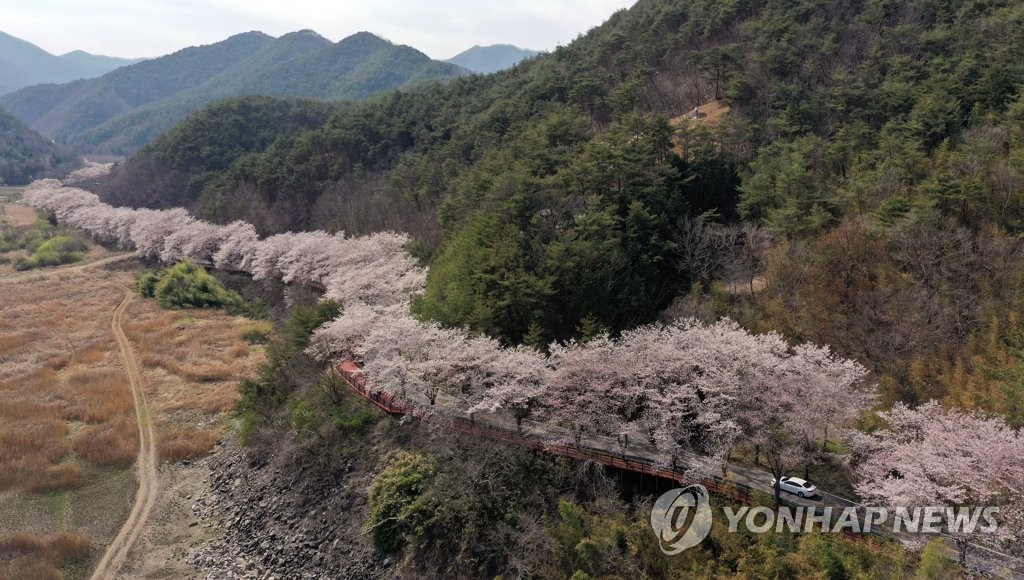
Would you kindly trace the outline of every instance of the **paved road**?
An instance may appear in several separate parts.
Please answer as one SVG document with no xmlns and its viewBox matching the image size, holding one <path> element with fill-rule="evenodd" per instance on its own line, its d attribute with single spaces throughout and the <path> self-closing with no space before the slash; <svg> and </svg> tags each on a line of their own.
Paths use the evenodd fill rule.
<svg viewBox="0 0 1024 580">
<path fill-rule="evenodd" d="M 398 410 L 414 409 L 413 413 L 429 421 L 449 424 L 464 431 L 481 431 L 514 443 L 544 447 L 555 454 L 586 457 L 622 468 L 645 473 L 657 471 L 664 477 L 671 477 L 676 470 L 666 467 L 673 465 L 672 458 L 655 447 L 640 433 L 629 433 L 627 446 L 614 437 L 584 436 L 577 446 L 540 445 L 537 441 L 573 441 L 569 431 L 551 424 L 526 421 L 520 428 L 512 417 L 505 414 L 483 413 L 467 414 L 458 400 L 443 393 L 437 397 L 435 405 L 431 406 L 425 396 L 409 391 L 396 400 Z M 968 549 L 968 564 L 997 576 L 1013 578 L 1024 578 L 1024 561 L 975 545 Z M 735 484 L 773 496 L 772 476 L 767 470 L 749 465 L 729 464 L 721 482 Z M 845 507 L 864 507 L 850 500 L 826 492 L 815 498 L 802 498 L 786 493 L 781 494 L 784 503 L 799 507 L 818 508 L 817 515 L 827 507 L 833 508 L 833 522 Z M 923 536 L 893 531 L 894 518 L 891 513 L 886 521 L 872 524 L 872 531 L 905 544 Z M 691 454 L 678 456 L 674 464 L 678 467 L 679 480 L 685 478 L 687 469 L 697 464 L 697 457 Z M 956 561 L 960 555 L 948 537 L 947 556 Z M 340 365 L 342 369 L 362 374 L 361 370 L 349 360 Z M 359 388 L 352 382 L 348 383 L 359 392 Z"/>
</svg>

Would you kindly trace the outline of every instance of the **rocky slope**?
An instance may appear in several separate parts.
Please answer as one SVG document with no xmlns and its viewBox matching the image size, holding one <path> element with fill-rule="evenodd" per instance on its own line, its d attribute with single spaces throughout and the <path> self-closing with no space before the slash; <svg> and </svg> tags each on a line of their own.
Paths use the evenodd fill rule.
<svg viewBox="0 0 1024 580">
<path fill-rule="evenodd" d="M 204 460 L 211 469 L 207 492 L 194 498 L 192 509 L 199 523 L 214 528 L 216 536 L 212 542 L 191 552 L 188 560 L 209 578 L 307 578 L 368 579 L 389 577 L 390 559 L 378 553 L 363 537 L 361 528 L 365 515 L 368 488 L 372 477 L 358 461 L 347 459 L 323 468 L 317 465 L 296 465 L 295 449 L 283 450 L 270 457 L 228 441 L 216 454 Z"/>
</svg>

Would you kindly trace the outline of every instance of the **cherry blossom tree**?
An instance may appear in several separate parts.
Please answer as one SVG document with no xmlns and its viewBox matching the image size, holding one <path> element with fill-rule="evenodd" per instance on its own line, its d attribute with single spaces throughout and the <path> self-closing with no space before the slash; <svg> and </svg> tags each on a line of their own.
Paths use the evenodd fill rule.
<svg viewBox="0 0 1024 580">
<path fill-rule="evenodd" d="M 254 280 L 273 279 L 280 274 L 279 265 L 280 258 L 291 250 L 296 240 L 295 233 L 284 233 L 272 236 L 257 243 L 255 253 L 251 263 L 251 273 Z"/>
<path fill-rule="evenodd" d="M 412 256 L 404 249 L 409 240 L 406 235 L 389 232 L 379 232 L 363 237 L 346 239 L 342 250 L 337 252 L 332 263 L 333 271 L 328 275 L 323 276 L 327 298 L 338 300 L 344 303 L 357 300 L 372 305 L 384 307 L 407 301 L 412 294 L 421 292 L 425 289 L 426 270 L 418 266 Z"/>
<path fill-rule="evenodd" d="M 475 403 L 470 408 L 471 412 L 484 411 L 495 413 L 506 412 L 514 418 L 518 430 L 522 432 L 523 422 L 542 409 L 543 404 L 544 386 L 548 379 L 549 368 L 545 356 L 534 349 L 521 346 L 501 349 L 492 340 L 477 338 L 476 350 L 489 350 L 492 354 L 484 357 L 490 367 L 486 373 L 487 379 L 481 388 L 468 390 L 476 395 Z"/>
<path fill-rule="evenodd" d="M 398 313 L 383 313 L 361 302 L 353 302 L 343 306 L 343 312 L 339 317 L 326 323 L 314 331 L 307 352 L 316 360 L 322 362 L 328 362 L 341 355 L 353 355 L 363 352 L 364 341 L 374 328 L 380 316 L 396 315 Z"/>
<path fill-rule="evenodd" d="M 137 253 L 141 256 L 147 258 L 160 258 L 166 239 L 179 230 L 189 227 L 195 220 L 190 217 L 184 209 L 178 208 L 170 210 L 158 210 L 142 209 L 136 210 L 135 219 L 130 228 L 130 236 Z"/>
<path fill-rule="evenodd" d="M 544 390 L 543 399 L 547 412 L 545 418 L 561 429 L 551 435 L 553 442 L 581 447 L 585 438 L 594 436 L 619 437 L 624 431 L 623 413 L 616 406 L 616 395 L 613 391 L 614 378 L 616 374 L 615 344 L 606 335 L 594 339 L 585 344 L 571 342 L 565 345 L 552 345 L 549 357 L 552 370 Z"/>
<path fill-rule="evenodd" d="M 103 164 L 91 162 L 86 162 L 85 166 L 69 174 L 63 181 L 65 183 L 72 183 L 80 181 L 95 179 L 104 176 L 112 170 L 114 164 Z"/>
<path fill-rule="evenodd" d="M 323 231 L 292 233 L 288 249 L 278 257 L 277 269 L 283 282 L 290 283 L 299 280 L 322 282 L 322 278 L 332 271 L 332 257 L 343 251 L 343 241 L 344 235 L 333 236 Z"/>
<path fill-rule="evenodd" d="M 213 265 L 213 255 L 219 250 L 226 228 L 211 223 L 197 220 L 192 220 L 184 223 L 180 228 L 167 235 L 164 239 L 160 255 L 161 262 L 174 263 L 187 259 L 205 265 Z"/>
<path fill-rule="evenodd" d="M 376 324 L 364 340 L 361 353 L 365 361 L 365 370 L 377 386 L 385 392 L 404 399 L 413 404 L 434 406 L 438 396 L 445 385 L 428 377 L 425 372 L 426 366 L 436 352 L 446 350 L 445 341 L 458 340 L 461 333 L 444 329 L 433 323 L 422 323 L 407 315 L 378 317 Z"/>
<path fill-rule="evenodd" d="M 242 221 L 236 221 L 222 227 L 221 244 L 213 256 L 213 263 L 216 268 L 234 271 L 250 271 L 258 248 L 259 237 L 253 225 Z"/>
<path fill-rule="evenodd" d="M 957 537 L 964 560 L 967 539 L 985 542 L 996 541 L 1012 550 L 1024 546 L 1024 457 L 1024 436 L 1006 425 L 1003 420 L 969 412 L 943 409 L 937 402 L 932 401 L 913 409 L 899 402 L 888 412 L 878 413 L 888 427 L 855 438 L 855 453 L 861 460 L 856 470 L 858 480 L 856 491 L 866 500 L 889 506 L 1001 506 L 999 534 L 977 534 Z"/>
</svg>

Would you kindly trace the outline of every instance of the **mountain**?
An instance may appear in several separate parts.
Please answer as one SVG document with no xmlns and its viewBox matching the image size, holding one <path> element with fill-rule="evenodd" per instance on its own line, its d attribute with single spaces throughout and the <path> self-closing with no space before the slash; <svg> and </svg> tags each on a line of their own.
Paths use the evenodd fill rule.
<svg viewBox="0 0 1024 580">
<path fill-rule="evenodd" d="M 321 228 L 355 234 L 394 228 L 416 236 L 407 248 L 429 267 L 425 292 L 412 300 L 418 318 L 550 352 L 550 361 L 581 361 L 580 349 L 601 353 L 593 382 L 577 370 L 552 380 L 520 376 L 527 388 L 589 394 L 601 382 L 617 401 L 600 407 L 585 399 L 539 407 L 544 415 L 564 407 L 593 422 L 610 408 L 623 417 L 601 425 L 611 436 L 646 420 L 666 381 L 646 380 L 647 395 L 618 397 L 635 379 L 606 365 L 627 351 L 607 337 L 662 333 L 658 325 L 634 334 L 637 325 L 673 319 L 685 329 L 714 319 L 767 334 L 783 358 L 799 354 L 805 341 L 824 346 L 820 356 L 856 359 L 877 386 L 879 408 L 898 401 L 920 411 L 926 402 L 1003 417 L 1016 428 L 1024 424 L 1024 49 L 1024 4 L 981 0 L 858 2 L 806 0 L 642 0 L 571 43 L 503 72 L 387 94 L 336 112 L 318 127 L 292 132 L 245 151 L 181 131 L 133 157 L 103 197 L 132 205 L 134 184 L 151 182 L 147 201 L 161 203 L 160 179 L 174 172 L 204 172 L 203 161 L 172 156 L 198 138 L 223 171 L 189 193 L 186 202 L 217 222 L 250 219 L 262 233 Z M 705 546 L 668 559 L 651 542 L 646 521 L 577 509 L 560 492 L 544 491 L 558 507 L 493 511 L 521 490 L 485 485 L 501 497 L 467 502 L 464 493 L 493 465 L 495 482 L 535 482 L 534 474 L 586 476 L 564 464 L 541 466 L 523 454 L 524 475 L 499 472 L 514 462 L 493 460 L 493 445 L 482 452 L 481 469 L 466 469 L 464 446 L 445 436 L 416 458 L 393 455 L 376 498 L 391 502 L 394 489 L 435 477 L 441 460 L 459 464 L 432 485 L 452 498 L 424 495 L 373 513 L 404 516 L 386 545 L 407 568 L 391 575 L 451 577 L 515 574 L 540 577 L 797 576 L 827 570 L 870 577 L 958 573 L 935 544 L 914 563 L 852 558 L 838 535 L 735 537 L 714 543 L 714 555 Z M 327 464 L 340 433 L 330 420 L 348 408 L 283 374 L 243 386 L 243 408 L 282 430 L 258 435 L 267 445 L 293 455 L 294 409 L 307 404 Z M 672 358 L 655 338 L 634 361 L 648 377 L 667 367 L 692 379 L 695 395 L 677 404 L 682 445 L 698 445 L 718 435 L 691 420 L 708 384 L 727 388 L 750 369 L 739 364 L 717 374 L 700 361 Z M 786 468 L 805 471 L 825 489 L 866 489 L 846 468 L 817 453 Z M 902 412 L 861 417 L 860 427 L 880 434 Z M 599 476 L 585 481 L 604 507 L 608 480 Z M 902 466 L 883 465 L 886 481 L 899 488 Z M 745 444 L 736 451 L 754 458 L 764 448 Z M 399 388 L 408 383 L 382 375 L 373 380 Z M 344 461 L 318 472 L 332 478 Z M 409 430 L 402 441 L 428 442 Z M 170 170 L 144 163 L 169 159 Z M 314 368 L 308 361 L 276 368 Z M 950 479 L 970 480 L 967 468 Z M 705 347 L 708 361 L 723 354 Z M 807 554 L 785 553 L 799 544 Z M 999 548 L 1020 551 L 1020 541 Z"/>
<path fill-rule="evenodd" d="M 98 77 L 120 67 L 137 62 L 142 59 L 126 59 L 91 54 L 83 51 L 74 51 L 60 56 L 56 56 L 28 42 L 0 31 L 0 96 L 28 86 L 46 83 L 62 83 L 74 80 Z"/>
<path fill-rule="evenodd" d="M 514 342 L 570 338 L 604 329 L 614 332 L 654 319 L 673 299 L 706 276 L 684 251 L 694 219 L 750 220 L 778 239 L 814 239 L 847 218 L 878 219 L 890 224 L 926 208 L 976 231 L 991 227 L 1017 233 L 1024 231 L 1024 198 L 1019 178 L 1024 149 L 1024 51 L 1007 28 L 1024 19 L 1023 6 L 956 2 L 935 13 L 926 0 L 885 8 L 825 2 L 724 4 L 710 0 L 642 0 L 566 46 L 494 75 L 463 77 L 447 85 L 389 94 L 335 114 L 322 126 L 275 141 L 262 152 L 245 154 L 188 202 L 219 221 L 247 218 L 265 232 L 322 228 L 362 233 L 376 229 L 400 229 L 415 234 L 432 268 L 427 292 L 417 303 L 420 314 Z M 700 119 L 684 117 L 701 104 Z"/>
<path fill-rule="evenodd" d="M 446 81 L 465 74 L 465 70 L 450 64 L 437 62 L 409 47 L 396 45 L 363 31 L 334 44 L 312 31 L 305 30 L 274 38 L 258 32 L 244 33 L 212 45 L 185 49 L 174 54 L 125 67 L 97 79 L 67 84 L 31 87 L 0 98 L 0 104 L 44 134 L 81 152 L 124 154 L 132 153 L 191 113 L 218 99 L 250 94 L 357 100 L 388 90 L 434 80 Z"/>
<path fill-rule="evenodd" d="M 487 74 L 510 68 L 522 61 L 537 56 L 540 52 L 505 44 L 499 44 L 488 46 L 475 46 L 446 61 L 477 73 Z"/>
<path fill-rule="evenodd" d="M 36 179 L 53 176 L 77 168 L 81 162 L 77 156 L 54 144 L 5 111 L 0 110 L 0 183 L 16 185 L 26 184 Z"/>
</svg>

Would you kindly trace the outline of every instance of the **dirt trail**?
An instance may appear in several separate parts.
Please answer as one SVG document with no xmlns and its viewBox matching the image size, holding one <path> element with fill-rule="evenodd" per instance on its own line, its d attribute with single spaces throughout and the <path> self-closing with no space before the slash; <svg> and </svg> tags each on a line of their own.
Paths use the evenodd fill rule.
<svg viewBox="0 0 1024 580">
<path fill-rule="evenodd" d="M 40 280 L 60 275 L 64 275 L 80 271 L 134 258 L 138 256 L 133 252 L 123 253 L 93 261 L 80 264 L 72 265 L 49 269 L 30 271 L 7 276 L 0 276 L 0 284 L 5 283 L 10 283 L 29 280 Z"/>
<path fill-rule="evenodd" d="M 122 327 L 122 319 L 125 311 L 132 299 L 132 292 L 126 291 L 125 297 L 115 310 L 111 323 L 111 327 L 119 345 L 134 398 L 139 430 L 140 445 L 137 463 L 137 476 L 139 480 L 139 486 L 131 512 L 118 534 L 108 548 L 92 576 L 92 580 L 118 577 L 118 572 L 139 535 L 153 508 L 157 493 L 156 452 L 154 431 L 141 381 L 137 360 Z"/>
</svg>

